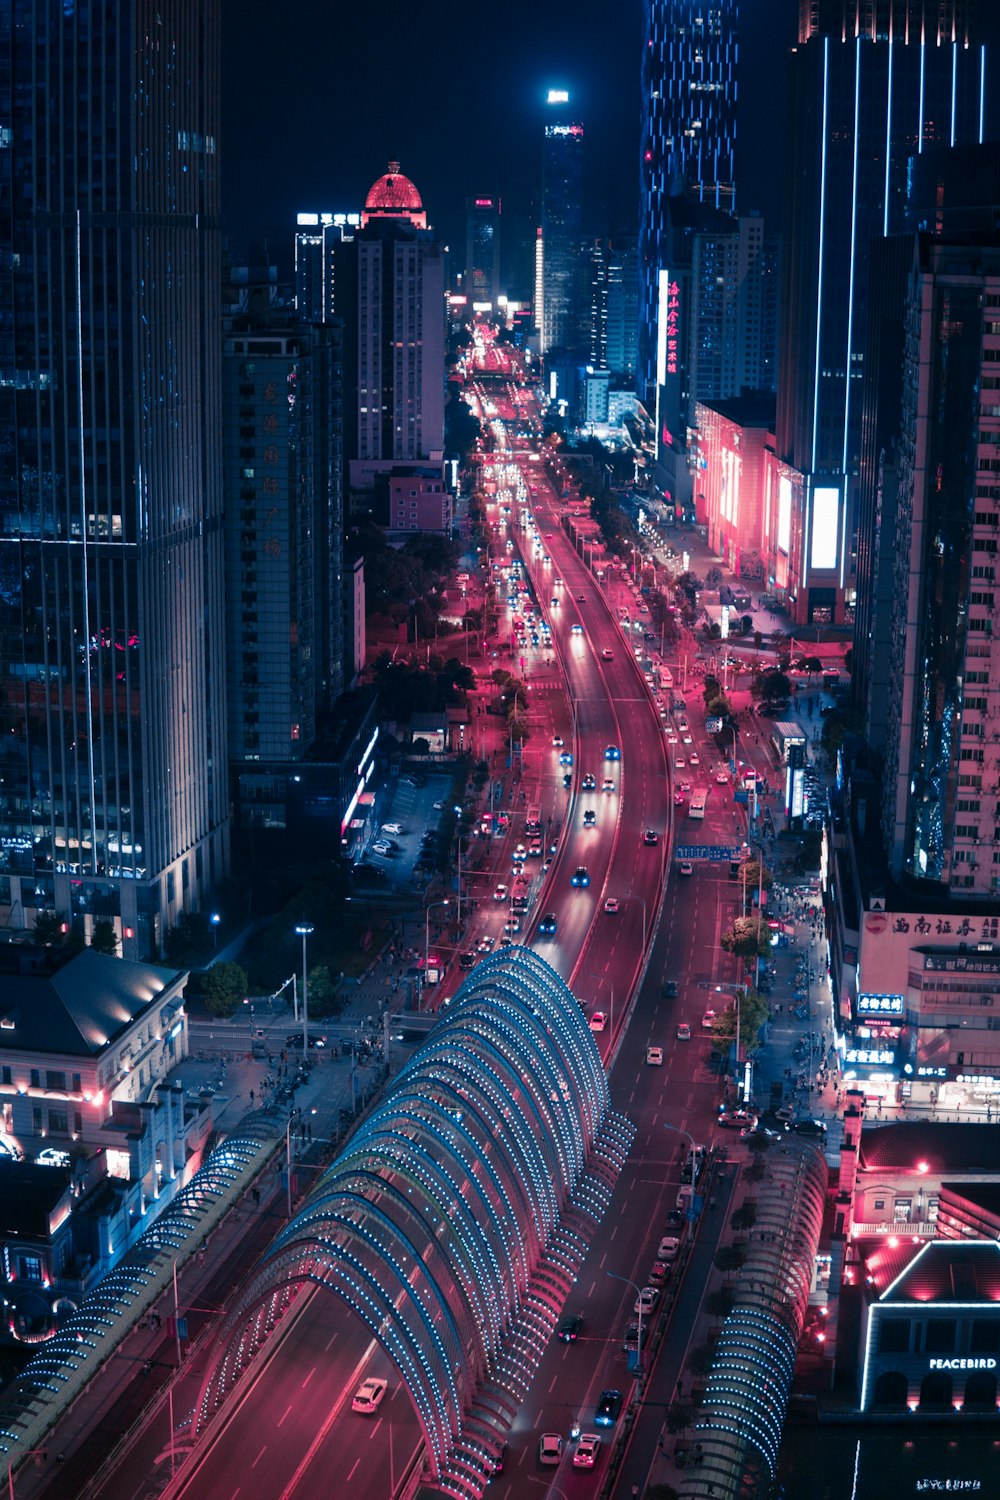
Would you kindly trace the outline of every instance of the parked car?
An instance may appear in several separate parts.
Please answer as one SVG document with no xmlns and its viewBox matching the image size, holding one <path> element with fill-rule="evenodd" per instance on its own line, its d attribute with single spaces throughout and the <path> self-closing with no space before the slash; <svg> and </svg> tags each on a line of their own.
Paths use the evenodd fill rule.
<svg viewBox="0 0 1000 1500">
<path fill-rule="evenodd" d="M 637 1297 L 634 1304 L 634 1312 L 637 1314 L 650 1315 L 654 1309 L 659 1297 L 659 1288 L 649 1285 L 642 1288 Z"/>
</svg>

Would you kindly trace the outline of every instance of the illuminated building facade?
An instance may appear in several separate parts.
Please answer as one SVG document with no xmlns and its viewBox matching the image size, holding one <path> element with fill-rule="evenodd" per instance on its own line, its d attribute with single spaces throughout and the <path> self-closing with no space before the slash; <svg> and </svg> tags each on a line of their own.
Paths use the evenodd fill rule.
<svg viewBox="0 0 1000 1500">
<path fill-rule="evenodd" d="M 0 918 L 7 926 L 30 927 L 39 909 L 55 910 L 86 935 L 97 917 L 113 921 L 126 957 L 154 954 L 182 910 L 197 910 L 228 865 L 218 293 L 220 274 L 218 220 L 219 8 L 215 0 L 165 0 L 153 12 L 142 0 L 111 0 L 103 7 L 45 6 L 0 9 L 0 96 L 7 110 L 0 137 L 0 466 L 0 748 Z"/>
<path fill-rule="evenodd" d="M 321 323 L 331 320 L 335 315 L 336 291 L 336 246 L 353 238 L 361 222 L 361 215 L 357 212 L 300 212 L 297 216 L 294 250 L 295 301 L 297 315 L 306 322 Z"/>
<path fill-rule="evenodd" d="M 547 95 L 542 164 L 542 264 L 541 268 L 542 300 L 541 316 L 535 315 L 541 330 L 541 351 L 544 356 L 550 349 L 577 350 L 581 342 L 583 319 L 582 235 L 583 125 L 573 117 L 567 92 L 551 89 Z"/>
<path fill-rule="evenodd" d="M 465 280 L 464 289 L 471 311 L 477 304 L 484 308 L 487 304 L 496 312 L 500 293 L 500 241 L 501 205 L 499 197 L 487 195 L 466 198 L 466 227 Z"/>
<path fill-rule="evenodd" d="M 796 622 L 841 623 L 851 620 L 855 604 L 857 492 L 866 327 L 869 298 L 869 249 L 873 240 L 904 229 L 908 160 L 933 146 L 975 143 L 983 138 L 986 52 L 976 44 L 975 5 L 962 0 L 801 0 L 798 46 L 789 59 L 789 170 L 783 250 L 782 358 L 778 384 L 777 453 L 792 470 L 796 549 L 788 563 L 787 601 Z"/>
<path fill-rule="evenodd" d="M 687 196 L 707 206 L 731 212 L 736 208 L 735 157 L 737 96 L 737 36 L 738 0 L 646 0 L 641 88 L 643 117 L 640 168 L 640 246 L 639 393 L 650 407 L 656 364 L 659 272 L 669 265 L 667 205 L 670 197 Z"/>
</svg>

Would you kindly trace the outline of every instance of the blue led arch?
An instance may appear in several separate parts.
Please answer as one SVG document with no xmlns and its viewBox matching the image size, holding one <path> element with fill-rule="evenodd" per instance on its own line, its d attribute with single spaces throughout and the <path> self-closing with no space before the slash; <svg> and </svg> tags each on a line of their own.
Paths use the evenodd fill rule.
<svg viewBox="0 0 1000 1500">
<path fill-rule="evenodd" d="M 194 1414 L 195 1431 L 204 1424 L 304 1283 L 320 1284 L 342 1297 L 385 1350 L 407 1385 L 421 1423 L 431 1470 L 441 1476 L 462 1439 L 486 1455 L 489 1443 L 463 1436 L 475 1391 L 486 1381 L 502 1381 L 517 1364 L 505 1350 L 516 1320 L 524 1311 L 541 1331 L 561 1304 L 553 1287 L 570 1284 L 586 1249 L 589 1228 L 610 1194 L 602 1174 L 615 1174 L 631 1141 L 631 1128 L 611 1115 L 607 1079 L 586 1019 L 566 984 L 544 960 L 527 948 L 513 947 L 490 957 L 473 970 L 430 1035 L 267 1253 L 226 1324 Z M 541 1268 L 545 1278 L 544 1295 L 531 1290 Z"/>
</svg>

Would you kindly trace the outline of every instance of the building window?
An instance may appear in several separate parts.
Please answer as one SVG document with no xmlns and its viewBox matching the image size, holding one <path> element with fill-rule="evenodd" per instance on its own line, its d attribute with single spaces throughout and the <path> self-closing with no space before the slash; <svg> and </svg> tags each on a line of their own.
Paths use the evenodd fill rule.
<svg viewBox="0 0 1000 1500">
<path fill-rule="evenodd" d="M 46 1075 L 46 1088 L 51 1091 L 65 1091 L 66 1085 L 64 1072 L 60 1070 L 47 1070 Z"/>
<path fill-rule="evenodd" d="M 971 1325 L 969 1348 L 970 1354 L 986 1354 L 1000 1352 L 1000 1323 L 992 1320 L 982 1319 L 974 1319 Z"/>
<path fill-rule="evenodd" d="M 899 1353 L 909 1353 L 910 1335 L 910 1323 L 908 1319 L 898 1318 L 887 1318 L 879 1320 L 878 1350 L 880 1354 Z"/>
<path fill-rule="evenodd" d="M 5 1085 L 12 1085 L 12 1072 L 10 1066 L 4 1065 L 0 1071 L 0 1080 Z"/>
<path fill-rule="evenodd" d="M 36 1068 L 32 1068 L 30 1071 L 30 1087 L 35 1088 L 41 1088 L 40 1077 L 40 1070 Z"/>
<path fill-rule="evenodd" d="M 50 1133 L 55 1134 L 68 1135 L 69 1131 L 68 1115 L 65 1110 L 55 1109 L 50 1109 L 48 1113 L 48 1123 Z"/>
<path fill-rule="evenodd" d="M 924 1351 L 928 1353 L 950 1353 L 954 1351 L 956 1338 L 957 1326 L 955 1319 L 934 1319 L 928 1321 L 925 1328 Z"/>
</svg>

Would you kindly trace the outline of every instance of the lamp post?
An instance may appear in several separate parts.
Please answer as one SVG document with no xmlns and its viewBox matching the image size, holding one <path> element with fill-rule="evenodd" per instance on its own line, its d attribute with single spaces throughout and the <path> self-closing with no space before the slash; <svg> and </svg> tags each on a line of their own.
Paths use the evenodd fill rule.
<svg viewBox="0 0 1000 1500">
<path fill-rule="evenodd" d="M 636 1360 L 637 1368 L 637 1377 L 641 1382 L 642 1376 L 642 1350 L 643 1316 L 641 1297 L 642 1289 L 631 1279 L 606 1269 L 606 1273 L 610 1278 L 618 1280 L 631 1288 L 636 1292 L 638 1304 L 638 1324 Z"/>
<path fill-rule="evenodd" d="M 9 1500 L 14 1500 L 13 1466 L 16 1459 L 20 1457 L 39 1456 L 44 1457 L 47 1450 L 42 1448 L 32 1448 L 8 1456 L 8 1478 Z"/>
<path fill-rule="evenodd" d="M 210 918 L 213 932 L 213 952 L 217 955 L 218 947 L 218 928 L 221 921 L 221 917 L 218 913 L 213 913 Z"/>
<path fill-rule="evenodd" d="M 307 1060 L 308 1054 L 308 1008 L 307 985 L 307 940 L 314 930 L 314 925 L 306 923 L 296 925 L 295 932 L 302 936 L 302 974 L 303 986 L 302 1009 L 303 1039 L 303 1061 Z"/>
<path fill-rule="evenodd" d="M 605 976 L 598 975 L 588 970 L 589 976 L 594 979 L 600 984 L 607 984 L 611 996 L 610 1015 L 610 1027 L 612 1038 L 614 1034 L 614 988 L 610 980 Z"/>
<path fill-rule="evenodd" d="M 425 911 L 425 941 L 424 968 L 422 980 L 421 997 L 417 1008 L 422 1009 L 422 991 L 427 982 L 427 975 L 429 955 L 429 919 L 430 913 L 434 908 L 447 907 L 451 904 L 448 898 L 441 901 L 429 903 Z"/>
</svg>

